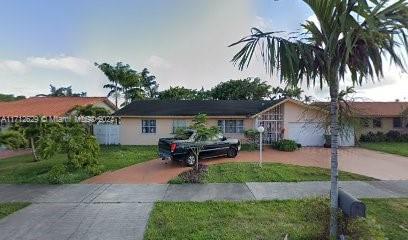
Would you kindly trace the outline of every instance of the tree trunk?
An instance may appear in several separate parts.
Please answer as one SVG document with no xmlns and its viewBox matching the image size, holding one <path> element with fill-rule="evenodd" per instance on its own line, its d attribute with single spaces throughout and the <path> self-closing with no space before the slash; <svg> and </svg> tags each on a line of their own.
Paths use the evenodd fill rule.
<svg viewBox="0 0 408 240">
<path fill-rule="evenodd" d="M 199 154 L 201 150 L 198 146 L 197 148 L 194 149 L 194 154 L 196 159 L 195 166 L 196 167 L 194 167 L 197 172 L 199 169 L 199 159 L 198 161 Z"/>
<path fill-rule="evenodd" d="M 38 156 L 37 158 L 36 151 L 34 142 L 34 138 L 30 138 L 30 143 L 31 147 L 34 160 L 34 161 L 38 161 Z"/>
<path fill-rule="evenodd" d="M 118 85 L 116 81 L 115 83 L 115 105 L 117 109 L 118 107 L 118 86 L 116 85 Z"/>
<path fill-rule="evenodd" d="M 330 200 L 330 235 L 331 239 L 336 239 L 337 235 L 337 228 L 338 224 L 337 222 L 338 200 L 338 91 L 339 91 L 338 87 L 339 83 L 337 78 L 330 88 L 331 103 L 330 104 L 331 126 L 331 177 Z"/>
</svg>

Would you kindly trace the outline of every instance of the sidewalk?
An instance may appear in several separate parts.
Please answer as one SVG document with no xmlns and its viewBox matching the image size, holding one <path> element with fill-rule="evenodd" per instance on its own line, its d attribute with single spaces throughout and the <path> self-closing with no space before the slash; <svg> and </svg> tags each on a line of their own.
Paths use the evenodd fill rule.
<svg viewBox="0 0 408 240">
<path fill-rule="evenodd" d="M 16 185 L 0 184 L 0 202 L 9 202 L 22 201 L 34 203 L 153 203 L 157 201 L 196 201 L 219 200 L 254 200 L 295 199 L 327 195 L 329 191 L 330 183 L 323 181 L 313 181 L 309 182 L 288 183 L 274 182 L 261 183 L 191 184 L 82 184 L 60 185 Z M 408 197 L 408 180 L 396 180 L 394 181 L 348 181 L 340 182 L 340 187 L 349 192 L 358 198 L 385 198 Z"/>
<path fill-rule="evenodd" d="M 328 196 L 329 188 L 329 182 L 300 182 L 298 183 L 258 183 L 228 184 L 201 184 L 192 185 L 146 184 L 142 185 L 128 184 L 84 184 L 62 185 L 0 185 L 0 202 L 24 201 L 34 203 L 29 206 L 5 218 L 0 221 L 0 239 L 128 239 L 143 239 L 145 228 L 155 201 L 196 201 L 219 200 L 244 201 L 251 200 L 295 199 L 318 196 Z M 359 198 L 385 198 L 408 197 L 408 181 L 378 181 L 366 182 L 353 181 L 339 183 L 342 188 Z"/>
</svg>

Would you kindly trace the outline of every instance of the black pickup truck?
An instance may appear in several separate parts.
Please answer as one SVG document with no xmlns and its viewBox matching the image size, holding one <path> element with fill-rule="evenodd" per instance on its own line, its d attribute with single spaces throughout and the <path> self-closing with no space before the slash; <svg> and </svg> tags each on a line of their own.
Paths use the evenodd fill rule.
<svg viewBox="0 0 408 240">
<path fill-rule="evenodd" d="M 202 146 L 202 150 L 200 151 L 199 158 L 205 159 L 220 156 L 227 156 L 232 158 L 236 157 L 241 147 L 239 139 L 232 139 L 224 137 L 220 135 L 206 141 L 196 141 L 197 135 L 194 130 L 188 130 L 185 138 L 160 138 L 158 144 L 159 151 L 159 155 L 163 160 L 168 159 L 176 161 L 184 162 L 188 166 L 193 166 L 196 162 L 196 158 L 191 149 L 199 145 Z"/>
</svg>

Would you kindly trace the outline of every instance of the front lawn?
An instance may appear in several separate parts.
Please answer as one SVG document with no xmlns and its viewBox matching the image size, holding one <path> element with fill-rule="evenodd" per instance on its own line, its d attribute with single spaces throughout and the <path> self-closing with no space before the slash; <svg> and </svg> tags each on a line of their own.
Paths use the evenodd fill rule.
<svg viewBox="0 0 408 240">
<path fill-rule="evenodd" d="M 361 147 L 369 149 L 383 152 L 387 153 L 400 155 L 403 156 L 408 157 L 408 143 L 396 142 L 381 142 L 379 143 L 363 143 L 362 142 Z"/>
<path fill-rule="evenodd" d="M 328 169 L 313 167 L 307 167 L 274 163 L 267 163 L 260 167 L 255 163 L 225 163 L 227 164 L 210 165 L 208 168 L 208 172 L 204 174 L 201 180 L 204 183 L 232 183 L 255 182 L 289 182 L 312 181 L 330 181 L 330 170 Z M 374 180 L 373 178 L 356 174 L 340 171 L 339 176 L 339 180 L 345 181 L 354 180 L 359 180 L 363 181 Z M 185 183 L 186 181 L 182 174 L 169 182 L 174 184 Z"/>
<path fill-rule="evenodd" d="M 49 183 L 47 179 L 47 172 L 56 164 L 66 161 L 66 155 L 58 154 L 48 160 L 42 160 L 34 163 L 31 155 L 19 156 L 0 160 L 0 183 L 26 183 L 45 184 Z M 116 170 L 127 166 L 139 163 L 156 158 L 157 156 L 157 146 L 108 146 L 101 148 L 101 152 L 100 163 L 103 165 L 102 170 L 103 172 Z M 92 176 L 84 170 L 77 170 L 62 177 L 63 183 L 77 183 Z"/>
<path fill-rule="evenodd" d="M 408 239 L 408 199 L 366 199 L 362 200 L 366 203 L 368 214 L 368 216 L 374 216 L 376 219 L 378 224 L 380 224 L 385 234 L 388 239 Z"/>
<path fill-rule="evenodd" d="M 29 203 L 26 203 L 16 202 L 14 203 L 0 203 L 0 219 L 5 217 L 29 205 Z"/>
<path fill-rule="evenodd" d="M 329 214 L 328 199 L 317 199 L 292 200 L 284 201 L 230 202 L 204 202 L 200 203 L 194 202 L 157 202 L 150 217 L 144 239 L 189 239 L 193 240 L 198 239 L 202 240 L 217 239 L 284 239 L 287 234 L 289 239 L 327 239 Z M 389 239 L 408 239 L 408 222 L 407 199 L 378 199 L 376 200 L 364 200 L 368 205 L 368 221 L 359 221 L 352 224 L 355 235 L 350 239 L 385 239 L 384 235 Z"/>
</svg>

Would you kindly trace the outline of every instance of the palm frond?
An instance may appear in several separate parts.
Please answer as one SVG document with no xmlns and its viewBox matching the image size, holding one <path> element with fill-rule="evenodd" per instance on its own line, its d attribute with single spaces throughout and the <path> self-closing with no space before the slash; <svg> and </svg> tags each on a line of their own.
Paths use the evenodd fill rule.
<svg viewBox="0 0 408 240">
<path fill-rule="evenodd" d="M 322 86 L 326 83 L 330 86 L 335 83 L 337 78 L 343 79 L 350 72 L 352 83 L 362 85 L 364 79 L 371 79 L 383 77 L 383 58 L 387 57 L 401 69 L 405 70 L 404 57 L 402 51 L 408 52 L 408 2 L 404 0 L 392 2 L 388 0 L 303 0 L 311 8 L 319 22 L 319 26 L 310 21 L 306 21 L 302 26 L 305 32 L 297 36 L 282 37 L 282 32 L 263 32 L 256 28 L 251 28 L 251 34 L 232 44 L 230 46 L 242 45 L 241 49 L 233 56 L 232 61 L 241 70 L 248 67 L 256 51 L 260 53 L 267 72 L 271 74 L 278 73 L 280 80 L 294 86 L 305 80 L 308 86 L 312 84 Z"/>
<path fill-rule="evenodd" d="M 232 62 L 237 65 L 240 70 L 248 67 L 257 48 L 260 52 L 266 69 L 272 75 L 277 69 L 282 82 L 295 86 L 301 81 L 306 80 L 309 86 L 310 81 L 321 77 L 318 70 L 322 70 L 322 65 L 318 63 L 321 62 L 323 50 L 317 46 L 297 40 L 292 41 L 274 35 L 283 33 L 281 32 L 263 32 L 257 28 L 253 28 L 252 31 L 253 34 L 244 38 L 237 42 L 230 45 L 231 46 L 235 46 L 240 44 L 244 44 L 241 50 L 233 57 Z"/>
</svg>

